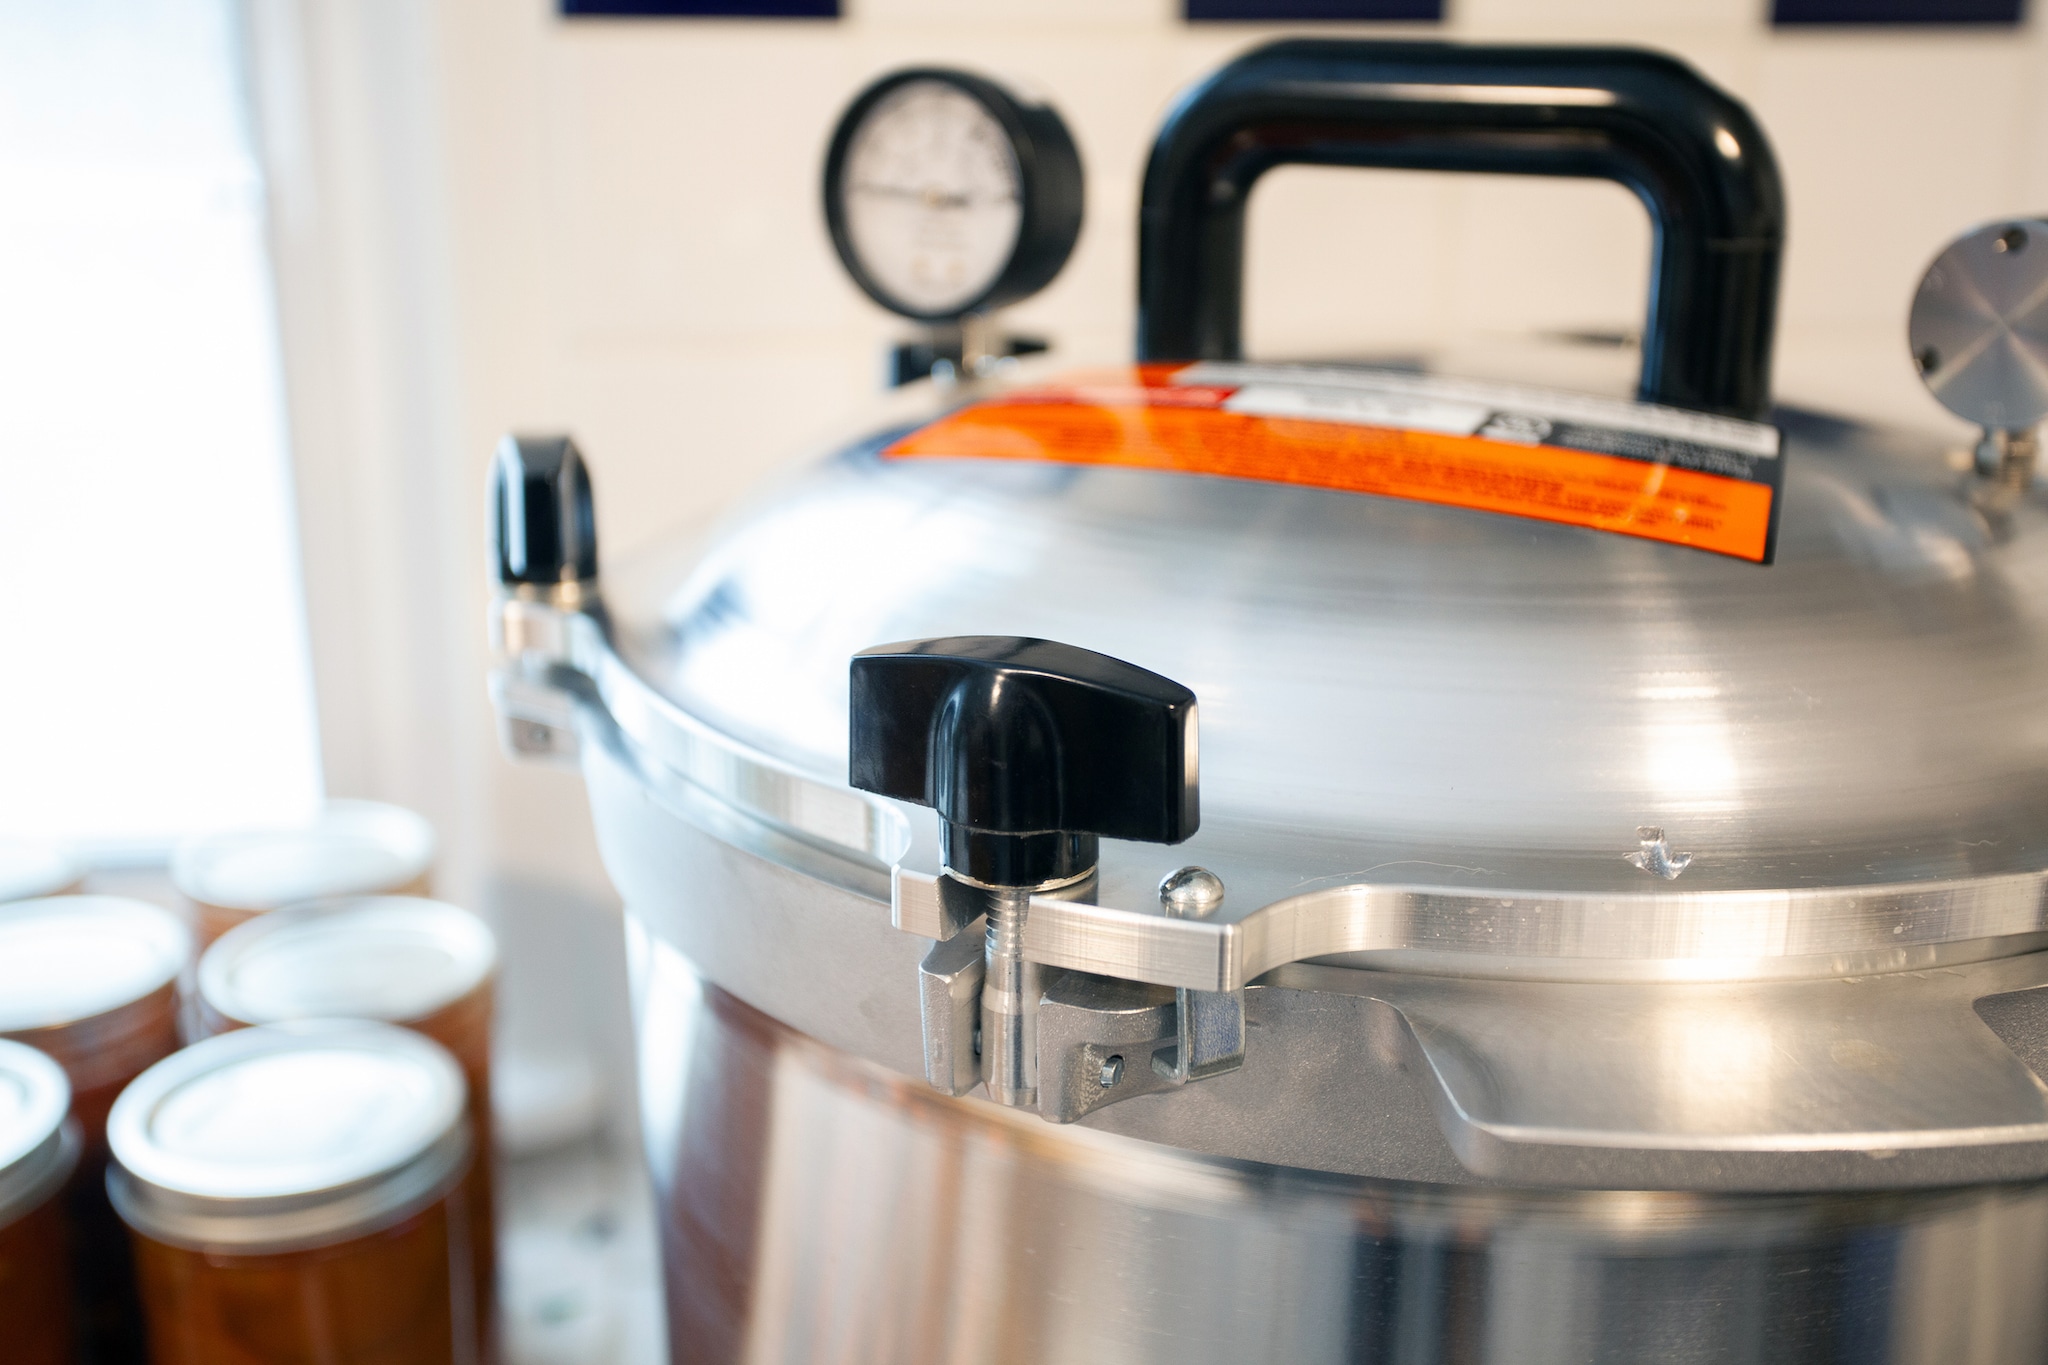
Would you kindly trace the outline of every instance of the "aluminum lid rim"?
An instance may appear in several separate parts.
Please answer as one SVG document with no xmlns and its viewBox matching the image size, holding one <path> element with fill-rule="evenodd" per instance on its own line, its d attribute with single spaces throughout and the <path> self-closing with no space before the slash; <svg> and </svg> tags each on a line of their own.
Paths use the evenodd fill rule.
<svg viewBox="0 0 2048 1365">
<path fill-rule="evenodd" d="M 99 913 L 116 906 L 135 928 L 143 930 L 162 960 L 162 971 L 148 978 L 137 978 L 141 985 L 122 998 L 95 1002 L 95 1007 L 51 1017 L 0 1016 L 0 1033 L 21 1033 L 74 1026 L 110 1016 L 175 984 L 191 952 L 191 933 L 171 911 L 153 903 L 120 896 L 60 895 L 27 899 L 0 906 L 0 925 L 11 917 L 54 912 L 67 919 L 75 919 L 83 913 Z"/>
<path fill-rule="evenodd" d="M 196 903 L 234 912 L 263 913 L 305 900 L 372 894 L 413 883 L 430 871 L 437 852 L 437 838 L 430 823 L 415 811 L 390 803 L 337 797 L 324 803 L 319 817 L 307 826 L 247 830 L 195 837 L 180 842 L 171 857 L 170 878 L 179 892 Z M 392 853 L 400 866 L 398 874 L 369 886 L 341 885 L 311 895 L 255 896 L 224 895 L 208 886 L 208 878 L 221 858 L 280 838 L 317 837 L 336 815 L 342 820 L 372 823 L 376 833 L 398 831 L 404 840 L 380 840 L 384 849 Z"/>
<path fill-rule="evenodd" d="M 425 929 L 458 960 L 455 971 L 424 1007 L 389 1016 L 352 1008 L 347 1015 L 396 1024 L 418 1022 L 459 1001 L 491 980 L 499 965 L 495 937 L 478 916 L 451 903 L 421 896 L 334 896 L 288 905 L 257 916 L 222 935 L 201 957 L 197 971 L 199 996 L 212 1008 L 236 1023 L 262 1025 L 315 1017 L 328 1012 L 284 1013 L 256 1008 L 238 987 L 237 974 L 254 956 L 281 937 L 308 931 L 345 915 L 405 911 L 413 918 L 409 928 Z"/>
<path fill-rule="evenodd" d="M 153 1185 L 117 1162 L 110 1164 L 106 1179 L 109 1199 L 130 1229 L 153 1240 L 188 1250 L 237 1254 L 278 1254 L 333 1245 L 377 1232 L 408 1219 L 447 1195 L 463 1179 L 473 1155 L 474 1137 L 467 1120 L 460 1120 L 429 1147 L 399 1168 L 336 1189 L 299 1196 L 227 1200 L 211 1199 Z"/>
<path fill-rule="evenodd" d="M 0 1038 L 0 1071 L 18 1079 L 28 1097 L 15 1132 L 0 1135 L 0 1224 L 8 1224 L 28 1202 L 40 1200 L 54 1172 L 59 1184 L 78 1160 L 78 1136 L 75 1125 L 69 1133 L 65 1120 L 72 1107 L 72 1084 L 57 1062 L 32 1047 Z"/>
<path fill-rule="evenodd" d="M 0 1170 L 0 1228 L 4 1228 L 39 1207 L 62 1188 L 77 1168 L 82 1154 L 83 1144 L 77 1122 L 67 1118 L 48 1134 L 41 1144 L 7 1167 Z"/>
<path fill-rule="evenodd" d="M 1430 904 L 1446 926 L 1465 916 L 1464 932 L 1422 943 L 1367 943 L 1300 955 L 1268 954 L 1259 969 L 1349 951 L 1420 948 L 1492 962 L 1516 956 L 1556 963 L 1641 964 L 1651 976 L 1684 975 L 1683 964 L 1715 963 L 1729 980 L 1784 972 L 1737 970 L 1732 964 L 1745 960 L 1782 964 L 1804 959 L 1815 976 L 1880 970 L 1900 949 L 2009 940 L 2012 954 L 2029 950 L 2029 936 L 2048 932 L 2048 867 L 1969 878 L 1842 885 L 1627 891 L 1498 889 L 1409 883 L 1351 882 L 1262 899 L 1229 923 L 1349 896 Z M 895 803 L 822 780 L 734 739 L 658 692 L 616 654 L 594 621 L 584 618 L 587 629 L 571 631 L 574 662 L 599 681 L 598 698 L 584 701 L 636 751 L 644 780 L 651 766 L 732 812 L 865 869 L 894 865 L 908 871 L 913 840 L 906 812 Z M 1502 915 L 1539 916 L 1574 907 L 1595 910 L 1640 938 L 1643 920 L 1674 919 L 1700 925 L 1707 918 L 1766 918 L 1748 942 L 1732 950 L 1725 930 L 1698 936 L 1698 950 L 1645 956 L 1587 949 L 1599 945 L 1551 930 L 1539 951 L 1505 941 L 1498 928 Z M 1164 918 L 1150 902 L 1116 911 L 1120 919 Z M 846 809 L 855 802 L 871 811 L 863 820 L 850 820 Z M 1792 935 L 1788 917 L 1796 912 L 1809 932 Z M 1104 871 L 1112 871 L 1119 852 L 1105 844 Z M 771 840 L 752 850 L 781 863 Z M 730 829 L 710 831 L 731 843 Z M 1231 882 L 1231 868 L 1214 866 Z"/>
<path fill-rule="evenodd" d="M 416 1160 L 462 1122 L 468 1096 L 460 1066 L 444 1048 L 420 1034 L 376 1020 L 290 1020 L 220 1034 L 171 1055 L 140 1074 L 115 1102 L 107 1120 L 107 1139 L 115 1160 L 137 1179 L 175 1195 L 196 1199 L 244 1203 L 253 1200 L 311 1198 L 371 1181 Z M 155 1140 L 150 1126 L 158 1106 L 209 1073 L 263 1057 L 321 1050 L 322 1046 L 400 1055 L 424 1074 L 429 1090 L 405 1132 L 379 1146 L 360 1147 L 341 1161 L 303 1161 L 276 1169 L 264 1180 L 222 1178 L 225 1161 L 166 1152 Z"/>
<path fill-rule="evenodd" d="M 78 858 L 61 846 L 34 840 L 0 839 L 0 903 L 53 896 L 79 886 L 87 870 Z"/>
</svg>

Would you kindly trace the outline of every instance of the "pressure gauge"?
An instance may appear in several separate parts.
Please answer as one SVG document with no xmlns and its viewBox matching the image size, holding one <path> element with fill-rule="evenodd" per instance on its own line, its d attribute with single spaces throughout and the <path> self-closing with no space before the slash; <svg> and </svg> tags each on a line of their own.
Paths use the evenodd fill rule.
<svg viewBox="0 0 2048 1365">
<path fill-rule="evenodd" d="M 825 166 L 824 193 L 827 220 L 838 256 L 861 288 L 880 305 L 914 320 L 945 321 L 1014 302 L 1045 286 L 1063 266 L 1078 236 L 1084 203 L 1079 155 L 1063 121 L 1050 106 L 1021 98 L 986 78 L 948 69 L 908 69 L 883 77 L 856 97 L 835 131 Z"/>
<path fill-rule="evenodd" d="M 2021 218 L 1981 226 L 1952 242 L 1929 268 L 1913 300 L 1908 329 L 1914 362 L 1933 395 L 1957 415 L 1994 431 L 2026 430 L 2048 418 L 2048 221 Z"/>
</svg>

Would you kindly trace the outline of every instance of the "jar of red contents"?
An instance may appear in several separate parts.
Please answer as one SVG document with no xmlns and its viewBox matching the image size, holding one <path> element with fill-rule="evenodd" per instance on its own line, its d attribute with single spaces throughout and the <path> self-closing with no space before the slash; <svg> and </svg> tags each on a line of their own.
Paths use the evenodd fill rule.
<svg viewBox="0 0 2048 1365">
<path fill-rule="evenodd" d="M 305 1018 L 361 1018 L 399 1024 L 423 1033 L 449 1050 L 463 1070 L 469 1093 L 469 1118 L 478 1142 L 470 1189 L 479 1296 L 487 1331 L 495 1320 L 489 1063 L 496 955 L 495 936 L 476 915 L 448 903 L 412 897 L 362 897 L 295 905 L 256 917 L 226 933 L 203 954 L 198 971 L 198 1020 L 204 1034 Z"/>
<path fill-rule="evenodd" d="M 190 959 L 190 935 L 174 913 L 153 904 L 106 896 L 59 896 L 0 905 L 0 1036 L 38 1048 L 63 1068 L 71 1086 L 71 1108 L 83 1142 L 82 1159 L 62 1201 L 70 1223 L 74 1287 L 80 1299 L 80 1325 L 88 1358 L 100 1361 L 138 1360 L 141 1347 L 126 1234 L 105 1198 L 106 1114 L 129 1081 L 178 1047 L 177 977 Z"/>
<path fill-rule="evenodd" d="M 57 1196 L 78 1162 L 77 1126 L 66 1119 L 71 1094 L 63 1070 L 42 1054 L 23 1045 L 0 1041 L 0 1341 L 8 1365 L 72 1365 L 74 1348 L 73 1311 L 65 1223 Z"/>
<path fill-rule="evenodd" d="M 170 871 L 177 889 L 191 902 L 201 948 L 243 921 L 286 905 L 326 897 L 383 894 L 426 895 L 436 846 L 432 828 L 422 817 L 404 808 L 376 802 L 339 799 L 328 801 L 317 821 L 304 827 L 257 830 L 189 839 L 177 846 Z"/>
<path fill-rule="evenodd" d="M 207 1039 L 155 1066 L 124 1092 L 110 1119 L 109 1192 L 131 1232 L 153 1365 L 451 1365 L 474 1365 L 479 1352 L 466 1177 L 472 1149 L 461 1070 L 444 1048 L 413 1032 L 367 1021 L 311 1021 L 240 1030 Z"/>
</svg>

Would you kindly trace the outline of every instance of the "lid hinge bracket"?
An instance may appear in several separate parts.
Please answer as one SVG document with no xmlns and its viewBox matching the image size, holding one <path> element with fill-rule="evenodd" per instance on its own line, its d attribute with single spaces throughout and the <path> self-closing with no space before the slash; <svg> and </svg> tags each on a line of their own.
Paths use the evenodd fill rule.
<svg viewBox="0 0 2048 1365">
<path fill-rule="evenodd" d="M 1037 1109 L 1049 1122 L 1071 1122 L 1104 1105 L 1229 1073 L 1245 1063 L 1245 988 L 1203 989 L 1045 965 L 1035 1027 Z M 895 926 L 937 940 L 919 965 L 920 999 L 927 1080 L 948 1096 L 968 1095 L 982 1083 L 980 1002 L 984 985 L 987 891 L 950 878 L 909 872 L 899 867 L 892 880 Z M 1221 904 L 1222 882 L 1201 869 L 1181 869 L 1161 883 L 1162 918 L 1188 922 L 1187 929 L 1229 945 L 1228 926 L 1198 923 Z M 1037 900 L 1033 911 L 1059 910 L 1092 918 L 1129 915 L 1082 902 Z M 1027 937 L 1026 957 L 1040 957 Z M 1227 969 L 1204 975 L 1229 980 Z M 1227 945 L 1211 951 L 1227 960 Z"/>
</svg>

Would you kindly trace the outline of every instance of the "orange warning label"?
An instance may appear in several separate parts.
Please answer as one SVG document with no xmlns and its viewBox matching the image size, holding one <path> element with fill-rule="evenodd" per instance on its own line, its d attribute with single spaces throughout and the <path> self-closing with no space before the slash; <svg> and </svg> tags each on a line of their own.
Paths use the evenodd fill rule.
<svg viewBox="0 0 2048 1365">
<path fill-rule="evenodd" d="M 883 453 L 890 458 L 978 458 L 1133 467 L 1266 481 L 1393 497 L 1552 521 L 1699 548 L 1755 562 L 1768 560 L 1777 480 L 1775 431 L 1766 468 L 1737 450 L 1718 461 L 1729 472 L 1708 472 L 1649 457 L 1664 448 L 1700 451 L 1699 442 L 1628 431 L 1632 446 L 1604 434 L 1601 443 L 1630 450 L 1628 455 L 1574 449 L 1526 438 L 1555 429 L 1584 430 L 1587 424 L 1526 417 L 1516 410 L 1530 404 L 1463 403 L 1429 395 L 1342 392 L 1319 407 L 1314 387 L 1190 383 L 1198 368 L 1147 367 L 1018 392 L 960 409 L 898 440 Z M 1378 424 L 1406 416 L 1441 428 L 1434 430 Z"/>
</svg>

